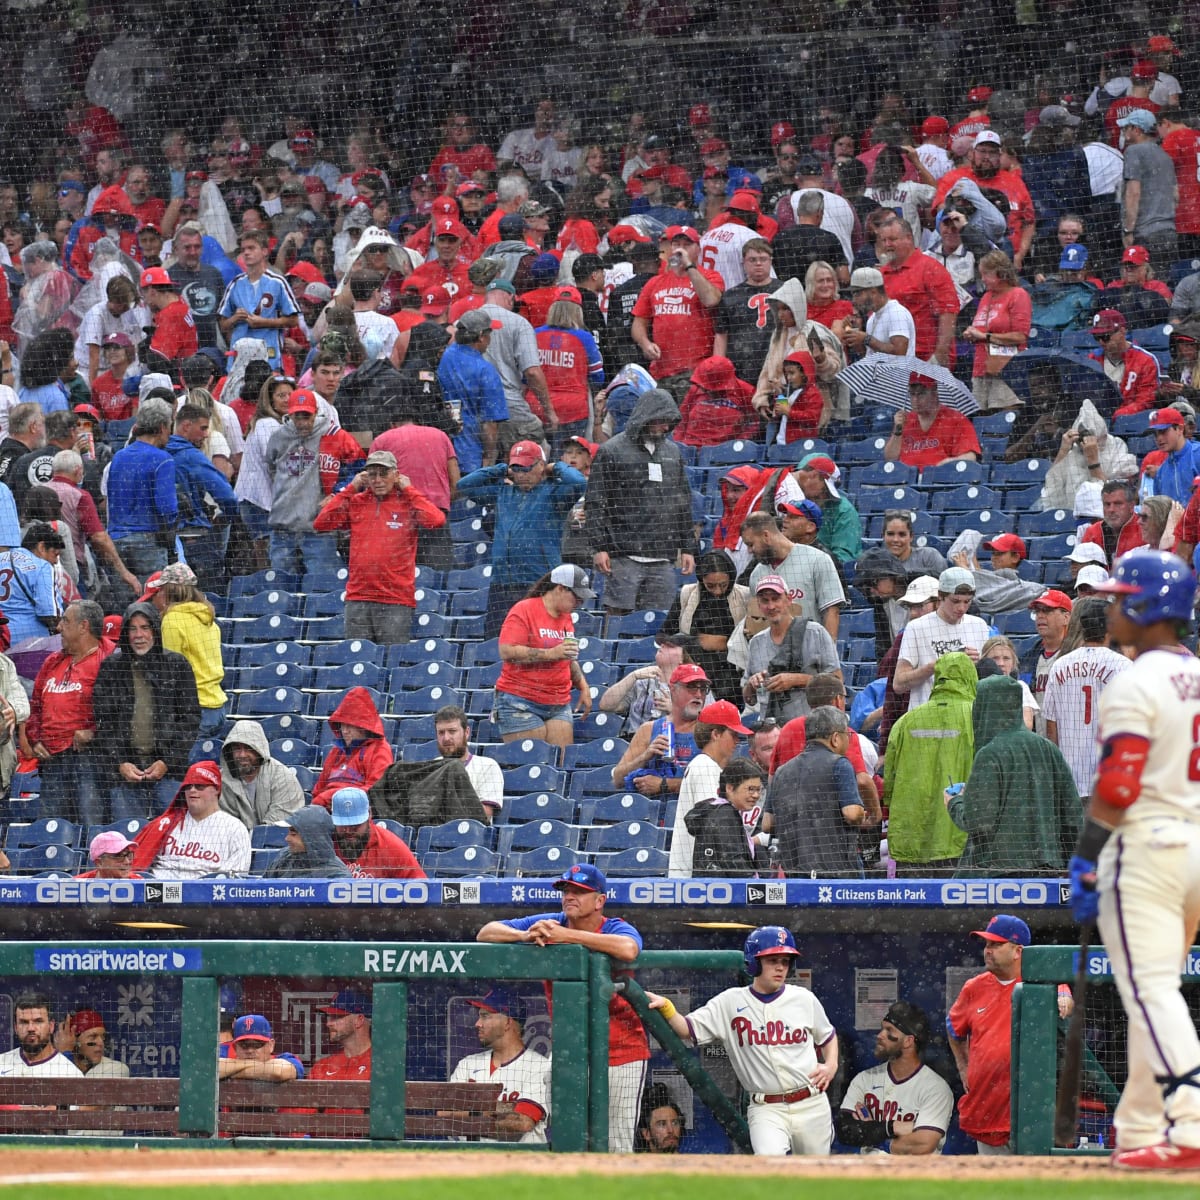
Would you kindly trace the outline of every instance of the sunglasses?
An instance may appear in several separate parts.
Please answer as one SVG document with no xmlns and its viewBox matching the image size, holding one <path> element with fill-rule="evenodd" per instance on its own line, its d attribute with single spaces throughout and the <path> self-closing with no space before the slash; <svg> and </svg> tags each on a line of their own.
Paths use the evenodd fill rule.
<svg viewBox="0 0 1200 1200">
<path fill-rule="evenodd" d="M 705 694 L 708 690 L 709 686 L 708 682 L 699 681 L 691 682 L 676 686 L 682 686 L 685 690 L 699 694 Z"/>
<path fill-rule="evenodd" d="M 527 466 L 523 466 L 515 464 L 509 464 L 509 471 L 518 474 L 526 474 L 532 472 L 537 464 Z"/>
<path fill-rule="evenodd" d="M 1114 335 L 1114 333 L 1099 333 L 1093 334 L 1095 340 L 1103 344 L 1107 343 Z"/>
</svg>

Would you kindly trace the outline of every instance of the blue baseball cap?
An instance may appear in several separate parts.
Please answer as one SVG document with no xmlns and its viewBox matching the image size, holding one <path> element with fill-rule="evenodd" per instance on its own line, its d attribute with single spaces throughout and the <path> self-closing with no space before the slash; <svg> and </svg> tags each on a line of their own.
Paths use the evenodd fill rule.
<svg viewBox="0 0 1200 1200">
<path fill-rule="evenodd" d="M 607 894 L 607 882 L 606 877 L 600 869 L 591 864 L 576 864 L 565 871 L 554 883 L 555 888 L 561 890 L 568 885 L 573 885 L 587 890 Z"/>
<path fill-rule="evenodd" d="M 243 1040 L 262 1041 L 269 1041 L 273 1039 L 273 1034 L 271 1025 L 265 1016 L 258 1014 L 250 1014 L 237 1017 L 233 1024 L 233 1038 L 235 1042 Z"/>
<path fill-rule="evenodd" d="M 823 520 L 823 510 L 813 501 L 806 498 L 799 500 L 790 500 L 777 503 L 777 514 L 788 513 L 794 515 L 805 515 L 820 530 Z"/>
<path fill-rule="evenodd" d="M 498 1013 L 508 1016 L 523 1024 L 526 1018 L 525 1003 L 521 996 L 511 989 L 498 985 L 493 985 L 481 999 L 467 1001 L 470 1005 L 487 1012 Z"/>
<path fill-rule="evenodd" d="M 346 988 L 337 992 L 331 1004 L 316 1007 L 316 1011 L 333 1016 L 341 1016 L 359 1014 L 370 1018 L 372 1014 L 372 999 L 369 991 L 356 988 Z M 341 789 L 345 790 L 358 790 L 356 789 Z"/>
<path fill-rule="evenodd" d="M 1070 243 L 1063 247 L 1059 263 L 1059 270 L 1079 270 L 1084 268 L 1088 262 L 1089 254 L 1087 247 L 1079 243 Z"/>
<path fill-rule="evenodd" d="M 985 931 L 972 931 L 972 935 L 991 942 L 1006 942 L 1024 947 L 1031 945 L 1031 933 L 1027 924 L 1018 917 L 1005 914 L 998 914 L 989 921 Z"/>
<path fill-rule="evenodd" d="M 1149 110 L 1138 108 L 1128 113 L 1125 117 L 1119 118 L 1116 122 L 1117 126 L 1122 127 L 1136 126 L 1140 130 L 1147 133 L 1153 132 L 1157 125 L 1157 119 Z"/>
<path fill-rule="evenodd" d="M 66 179 L 59 182 L 57 186 L 57 192 L 61 195 L 72 190 L 86 195 L 88 190 L 87 186 L 79 180 L 71 179 Z"/>
<path fill-rule="evenodd" d="M 340 789 L 333 794 L 331 805 L 332 822 L 335 827 L 343 827 L 359 825 L 370 820 L 370 801 L 366 792 L 359 788 L 346 787 Z"/>
</svg>

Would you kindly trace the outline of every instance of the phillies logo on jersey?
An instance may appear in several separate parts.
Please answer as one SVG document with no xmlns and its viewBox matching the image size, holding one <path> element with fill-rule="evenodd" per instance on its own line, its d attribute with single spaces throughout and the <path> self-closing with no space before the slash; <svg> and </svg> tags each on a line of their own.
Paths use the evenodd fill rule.
<svg viewBox="0 0 1200 1200">
<path fill-rule="evenodd" d="M 805 1044 L 809 1039 L 809 1032 L 803 1028 L 792 1030 L 788 1029 L 785 1022 L 776 1020 L 767 1021 L 762 1029 L 755 1028 L 755 1023 L 748 1018 L 738 1016 L 731 1021 L 731 1032 L 736 1035 L 739 1046 L 797 1046 Z"/>
<path fill-rule="evenodd" d="M 760 329 L 766 328 L 769 311 L 768 301 L 770 293 L 764 291 L 750 296 L 746 302 L 746 307 L 756 314 L 755 328 Z"/>
</svg>

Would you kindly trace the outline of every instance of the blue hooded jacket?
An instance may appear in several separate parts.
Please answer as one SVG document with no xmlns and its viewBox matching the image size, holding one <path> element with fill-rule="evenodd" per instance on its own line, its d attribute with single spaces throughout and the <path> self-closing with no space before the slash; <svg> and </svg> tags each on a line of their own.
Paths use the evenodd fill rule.
<svg viewBox="0 0 1200 1200">
<path fill-rule="evenodd" d="M 165 448 L 174 460 L 177 487 L 184 492 L 191 504 L 192 512 L 181 519 L 181 525 L 188 527 L 211 528 L 204 500 L 205 493 L 211 496 L 228 516 L 235 516 L 238 510 L 238 501 L 230 484 L 205 455 L 179 434 L 172 434 Z"/>
</svg>

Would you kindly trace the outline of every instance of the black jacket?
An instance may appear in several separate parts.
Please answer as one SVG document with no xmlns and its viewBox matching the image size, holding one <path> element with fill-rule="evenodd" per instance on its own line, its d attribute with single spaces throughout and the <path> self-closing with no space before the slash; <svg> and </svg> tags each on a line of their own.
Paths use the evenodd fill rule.
<svg viewBox="0 0 1200 1200">
<path fill-rule="evenodd" d="M 135 603 L 126 609 L 118 650 L 102 662 L 93 694 L 97 731 L 95 744 L 113 781 L 122 762 L 133 762 L 144 769 L 159 758 L 167 765 L 168 778 L 182 778 L 199 728 L 200 711 L 194 674 L 189 661 L 180 654 L 162 649 L 159 612 L 151 603 Z M 139 761 L 130 744 L 130 720 L 134 707 L 133 663 L 139 663 L 151 687 L 154 699 L 156 740 L 154 752 L 146 762 Z M 140 614 L 152 622 L 156 644 L 140 661 L 129 648 L 128 629 L 130 618 Z"/>
<path fill-rule="evenodd" d="M 755 865 L 740 812 L 726 801 L 705 801 L 695 805 L 685 816 L 685 825 L 695 839 L 692 868 L 694 876 L 707 873 L 725 876 L 742 876 L 755 874 Z"/>
<path fill-rule="evenodd" d="M 622 433 L 600 446 L 591 471 L 586 497 L 587 535 L 593 553 L 606 552 L 612 555 L 642 555 L 665 558 L 673 562 L 677 552 L 695 554 L 690 490 L 680 450 L 668 434 L 680 421 L 680 412 L 670 393 L 657 387 L 641 395 Z M 669 421 L 668 433 L 650 453 L 644 443 L 644 427 L 654 421 Z"/>
</svg>

